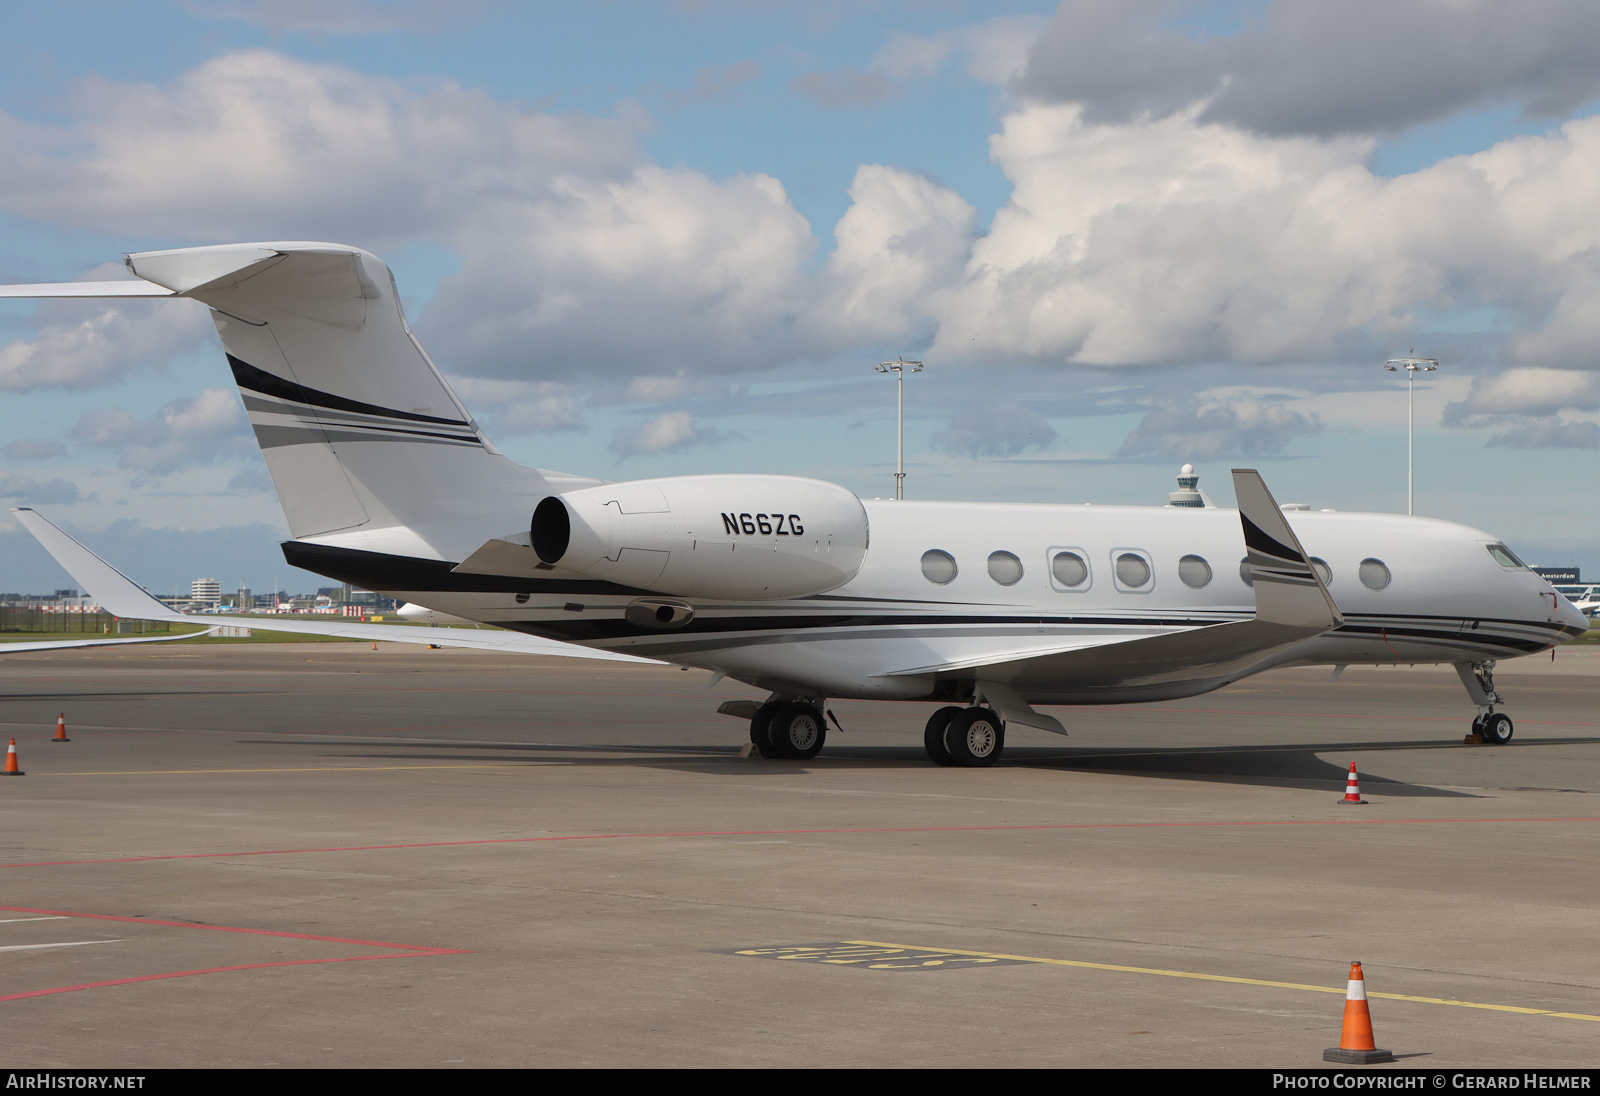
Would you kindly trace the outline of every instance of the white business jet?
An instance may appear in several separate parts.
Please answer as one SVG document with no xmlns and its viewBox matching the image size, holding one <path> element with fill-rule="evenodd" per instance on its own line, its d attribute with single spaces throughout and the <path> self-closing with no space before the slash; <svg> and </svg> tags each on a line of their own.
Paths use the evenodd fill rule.
<svg viewBox="0 0 1600 1096">
<path fill-rule="evenodd" d="M 0 295 L 20 297 L 190 297 L 209 306 L 293 535 L 282 547 L 290 564 L 442 613 L 511 630 L 388 629 L 382 638 L 696 666 L 768 691 L 767 701 L 728 701 L 718 710 L 749 720 L 750 737 L 765 756 L 810 759 L 826 741 L 828 697 L 936 702 L 923 742 L 936 763 L 982 767 L 1000 758 L 1007 723 L 1066 733 L 1060 721 L 1033 706 L 1141 702 L 1198 695 L 1274 666 L 1451 663 L 1479 711 L 1471 727 L 1486 741 L 1504 743 L 1513 731 L 1491 677 L 1495 659 L 1549 649 L 1584 632 L 1588 622 L 1494 536 L 1441 520 L 1387 515 L 1297 511 L 1293 529 L 1255 471 L 1233 472 L 1239 510 L 863 500 L 837 484 L 790 476 L 725 474 L 611 482 L 514 465 L 487 440 L 408 329 L 388 267 L 358 248 L 318 243 L 259 243 L 129 254 L 134 281 L 3 287 Z M 172 619 L 172 613 L 31 510 L 17 514 L 90 593 L 118 615 Z M 250 627 L 366 635 L 365 626 L 248 619 Z"/>
</svg>

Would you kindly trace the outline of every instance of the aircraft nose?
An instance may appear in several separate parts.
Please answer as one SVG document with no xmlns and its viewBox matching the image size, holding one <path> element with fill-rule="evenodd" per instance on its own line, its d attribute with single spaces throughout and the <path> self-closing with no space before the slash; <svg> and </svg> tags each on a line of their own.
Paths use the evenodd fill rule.
<svg viewBox="0 0 1600 1096">
<path fill-rule="evenodd" d="M 1562 599 L 1561 608 L 1561 619 L 1563 624 L 1583 630 L 1589 629 L 1594 622 L 1589 619 L 1566 599 Z"/>
</svg>

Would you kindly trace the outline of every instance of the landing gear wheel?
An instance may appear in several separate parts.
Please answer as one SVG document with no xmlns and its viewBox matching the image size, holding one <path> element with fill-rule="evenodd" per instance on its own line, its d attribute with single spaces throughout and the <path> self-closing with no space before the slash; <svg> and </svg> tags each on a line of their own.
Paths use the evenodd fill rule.
<svg viewBox="0 0 1600 1096">
<path fill-rule="evenodd" d="M 774 752 L 771 756 L 800 760 L 808 760 L 816 756 L 826 742 L 826 720 L 821 710 L 808 704 L 797 702 L 778 704 L 770 719 L 768 733 Z"/>
<path fill-rule="evenodd" d="M 1495 713 L 1483 718 L 1475 723 L 1474 729 L 1481 737 L 1484 742 L 1499 745 L 1509 742 L 1513 734 L 1513 721 L 1503 713 Z"/>
<path fill-rule="evenodd" d="M 1003 724 L 999 716 L 989 709 L 974 707 L 965 709 L 947 725 L 944 735 L 944 745 L 954 764 L 965 767 L 986 767 L 992 765 L 1002 754 L 1004 743 Z"/>
<path fill-rule="evenodd" d="M 938 709 L 928 721 L 925 729 L 924 740 L 925 749 L 931 761 L 942 766 L 953 766 L 955 761 L 945 747 L 944 738 L 945 729 L 953 719 L 961 715 L 966 709 L 960 706 L 951 705 Z"/>
<path fill-rule="evenodd" d="M 765 759 L 778 756 L 770 737 L 772 719 L 781 705 L 774 702 L 766 702 L 759 707 L 750 722 L 750 740 Z"/>
</svg>

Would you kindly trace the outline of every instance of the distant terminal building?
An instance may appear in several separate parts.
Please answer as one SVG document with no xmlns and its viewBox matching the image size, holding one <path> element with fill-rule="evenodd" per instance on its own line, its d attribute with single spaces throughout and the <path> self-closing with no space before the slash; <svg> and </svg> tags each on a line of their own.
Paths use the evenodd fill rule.
<svg viewBox="0 0 1600 1096">
<path fill-rule="evenodd" d="M 192 581 L 190 600 L 198 602 L 204 602 L 214 606 L 220 603 L 222 598 L 222 593 L 219 580 L 215 578 L 199 578 Z"/>
</svg>

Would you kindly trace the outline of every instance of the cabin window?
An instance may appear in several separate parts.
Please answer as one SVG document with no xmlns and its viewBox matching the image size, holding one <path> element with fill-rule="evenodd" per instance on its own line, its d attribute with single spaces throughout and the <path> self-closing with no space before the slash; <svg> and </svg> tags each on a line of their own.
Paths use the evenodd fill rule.
<svg viewBox="0 0 1600 1096">
<path fill-rule="evenodd" d="M 1087 561 L 1083 555 L 1075 551 L 1060 551 L 1053 555 L 1050 566 L 1052 579 L 1060 587 L 1070 589 L 1083 587 L 1088 581 L 1090 574 Z"/>
<path fill-rule="evenodd" d="M 1486 546 L 1489 553 L 1500 566 L 1510 569 L 1526 569 L 1526 565 L 1511 552 L 1504 544 L 1497 543 Z"/>
<path fill-rule="evenodd" d="M 1209 563 L 1203 558 L 1197 555 L 1190 554 L 1182 556 L 1178 565 L 1179 578 L 1189 588 L 1199 589 L 1208 585 L 1213 577 Z"/>
<path fill-rule="evenodd" d="M 1383 562 L 1374 558 L 1368 558 L 1361 561 L 1358 570 L 1358 575 L 1363 585 L 1372 590 L 1376 591 L 1385 589 L 1390 583 L 1392 578 L 1390 571 Z"/>
<path fill-rule="evenodd" d="M 989 555 L 987 562 L 988 573 L 993 580 L 1002 586 L 1010 586 L 1019 582 L 1023 574 L 1023 566 L 1018 556 L 1006 551 L 995 551 Z"/>
<path fill-rule="evenodd" d="M 1142 553 L 1135 551 L 1123 551 L 1115 555 L 1114 562 L 1114 573 L 1119 588 L 1130 590 L 1138 590 L 1151 585 L 1152 571 L 1148 558 Z"/>
<path fill-rule="evenodd" d="M 1310 557 L 1309 562 L 1325 586 L 1332 584 L 1332 573 L 1331 568 L 1325 560 L 1317 557 Z"/>
<path fill-rule="evenodd" d="M 957 565 L 952 555 L 942 550 L 933 549 L 925 552 L 921 558 L 921 569 L 924 576 L 930 582 L 941 585 L 950 583 L 957 576 Z"/>
<path fill-rule="evenodd" d="M 1241 559 L 1239 566 L 1239 576 L 1244 585 L 1248 587 L 1253 587 L 1253 580 L 1249 565 L 1248 556 Z"/>
</svg>

